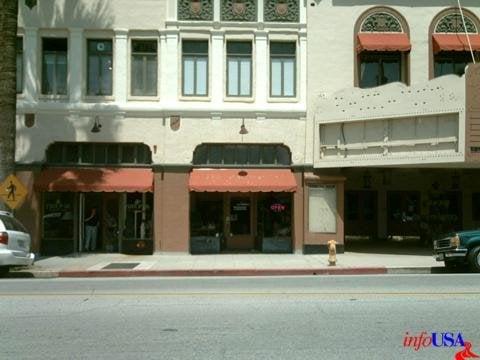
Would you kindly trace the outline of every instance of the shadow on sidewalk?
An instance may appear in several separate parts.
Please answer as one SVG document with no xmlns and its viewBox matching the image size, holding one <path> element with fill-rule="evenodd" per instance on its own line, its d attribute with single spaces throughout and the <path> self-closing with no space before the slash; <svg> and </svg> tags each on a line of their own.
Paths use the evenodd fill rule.
<svg viewBox="0 0 480 360">
<path fill-rule="evenodd" d="M 359 239 L 345 239 L 345 251 L 352 253 L 377 254 L 405 255 L 428 256 L 432 256 L 433 252 L 432 248 L 423 244 L 417 239 L 409 240 L 411 239 L 403 240 L 383 240 L 379 239 L 375 240 Z"/>
</svg>

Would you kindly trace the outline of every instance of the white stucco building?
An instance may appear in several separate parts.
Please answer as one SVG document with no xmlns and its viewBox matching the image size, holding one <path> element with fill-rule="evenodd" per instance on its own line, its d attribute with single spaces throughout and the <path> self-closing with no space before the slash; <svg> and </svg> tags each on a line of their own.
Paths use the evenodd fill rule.
<svg viewBox="0 0 480 360">
<path fill-rule="evenodd" d="M 192 252 L 244 251 L 309 253 L 325 251 L 327 240 L 336 239 L 342 251 L 345 235 L 379 237 L 420 234 L 419 229 L 396 232 L 407 220 L 420 224 L 421 205 L 434 178 L 444 187 L 453 178 L 466 185 L 471 179 L 463 169 L 476 167 L 467 162 L 474 146 L 470 146 L 468 96 L 465 77 L 438 75 L 464 67 L 471 50 L 479 51 L 480 5 L 463 0 L 468 38 L 454 3 L 423 5 L 389 2 L 379 7 L 366 1 L 359 4 L 344 0 L 301 1 L 293 0 L 183 0 L 101 1 L 40 0 L 32 11 L 20 3 L 18 61 L 17 172 L 31 191 L 27 201 L 18 212 L 33 233 L 36 251 L 53 254 L 84 250 L 84 220 L 93 206 L 100 211 L 99 236 L 95 251 L 154 252 Z M 472 209 L 473 188 L 459 195 L 463 200 L 462 209 Z M 388 207 L 393 208 L 393 227 L 388 223 Z M 470 225 L 474 219 L 464 216 L 461 225 Z M 437 24 L 456 25 L 447 31 Z M 447 53 L 455 54 L 452 67 Z"/>
</svg>

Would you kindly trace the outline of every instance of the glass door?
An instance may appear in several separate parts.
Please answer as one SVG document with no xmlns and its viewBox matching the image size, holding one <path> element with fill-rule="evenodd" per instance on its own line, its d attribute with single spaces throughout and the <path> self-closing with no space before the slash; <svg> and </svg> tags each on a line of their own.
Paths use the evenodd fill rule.
<svg viewBox="0 0 480 360">
<path fill-rule="evenodd" d="M 229 201 L 227 201 L 227 219 L 226 223 L 227 231 L 226 230 L 227 238 L 227 250 L 250 250 L 254 249 L 254 243 L 253 214 L 252 197 L 249 193 L 248 195 L 233 195 L 229 196 Z"/>
<path fill-rule="evenodd" d="M 119 228 L 120 206 L 120 194 L 116 193 L 105 193 L 103 196 L 103 206 L 101 226 L 102 236 L 104 240 L 104 251 L 109 252 L 119 252 L 120 234 Z"/>
</svg>

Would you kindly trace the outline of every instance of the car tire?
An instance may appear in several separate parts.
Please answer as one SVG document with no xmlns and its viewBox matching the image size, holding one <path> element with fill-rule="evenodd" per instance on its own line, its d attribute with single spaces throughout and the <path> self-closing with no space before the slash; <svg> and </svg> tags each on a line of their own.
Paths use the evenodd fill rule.
<svg viewBox="0 0 480 360">
<path fill-rule="evenodd" d="M 480 246 L 477 246 L 469 251 L 468 256 L 468 262 L 470 266 L 470 269 L 474 272 L 480 272 Z"/>
</svg>

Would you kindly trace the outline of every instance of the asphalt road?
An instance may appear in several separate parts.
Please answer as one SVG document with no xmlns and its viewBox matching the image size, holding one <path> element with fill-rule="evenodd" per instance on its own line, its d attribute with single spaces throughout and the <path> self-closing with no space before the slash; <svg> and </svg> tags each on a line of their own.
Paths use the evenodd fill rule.
<svg viewBox="0 0 480 360">
<path fill-rule="evenodd" d="M 209 278 L 29 279 L 0 279 L 0 359 L 289 359 L 369 359 L 452 359 L 462 347 L 428 347 L 416 349 L 403 346 L 405 334 L 418 335 L 422 332 L 451 332 L 471 342 L 473 351 L 480 354 L 480 274 L 447 274 L 441 275 L 354 276 Z"/>
</svg>

